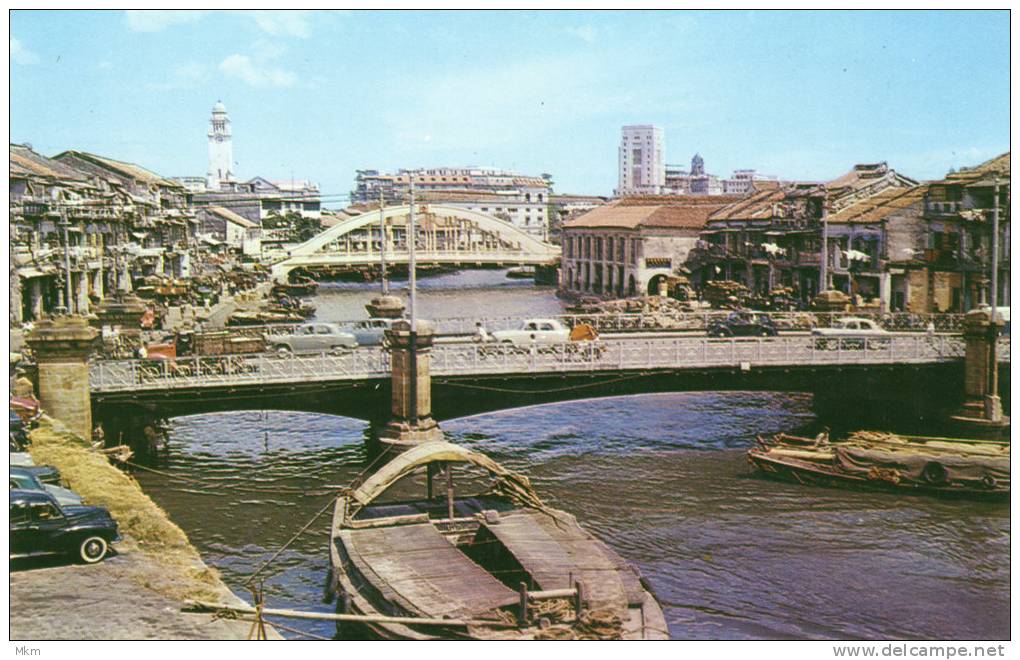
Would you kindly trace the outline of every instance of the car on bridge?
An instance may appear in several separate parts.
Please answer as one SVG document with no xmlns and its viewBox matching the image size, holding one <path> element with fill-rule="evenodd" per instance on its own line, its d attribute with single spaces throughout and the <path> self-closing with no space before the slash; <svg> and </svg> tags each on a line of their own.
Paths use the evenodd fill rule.
<svg viewBox="0 0 1020 660">
<path fill-rule="evenodd" d="M 322 353 L 340 354 L 352 350 L 358 346 L 358 340 L 353 333 L 346 331 L 336 324 L 330 323 L 309 323 L 297 327 L 294 332 L 286 334 L 265 334 L 264 337 L 267 347 L 281 356 L 285 357 L 293 354 Z"/>
<path fill-rule="evenodd" d="M 393 323 L 403 319 L 377 318 L 371 318 L 366 320 L 343 326 L 341 330 L 353 334 L 359 346 L 386 346 L 387 342 L 385 334 L 391 327 Z"/>
<path fill-rule="evenodd" d="M 707 329 L 707 335 L 711 337 L 769 337 L 778 335 L 778 330 L 771 317 L 763 313 L 744 311 L 733 311 L 723 319 L 714 319 L 709 322 Z"/>
<path fill-rule="evenodd" d="M 861 350 L 867 347 L 883 347 L 888 345 L 890 334 L 875 321 L 869 318 L 855 317 L 842 317 L 834 320 L 830 327 L 813 328 L 812 334 L 817 349 L 842 349 Z"/>
<path fill-rule="evenodd" d="M 9 531 L 10 559 L 42 555 L 67 554 L 75 557 L 88 564 L 98 563 L 108 554 L 110 543 L 120 539 L 117 523 L 105 508 L 81 505 L 60 505 L 54 497 L 48 493 L 29 490 L 10 490 Z"/>
<path fill-rule="evenodd" d="M 553 319 L 524 319 L 517 329 L 495 331 L 491 333 L 492 341 L 519 346 L 528 346 L 532 344 L 556 344 L 568 342 L 570 338 L 570 330 L 557 320 Z"/>
</svg>

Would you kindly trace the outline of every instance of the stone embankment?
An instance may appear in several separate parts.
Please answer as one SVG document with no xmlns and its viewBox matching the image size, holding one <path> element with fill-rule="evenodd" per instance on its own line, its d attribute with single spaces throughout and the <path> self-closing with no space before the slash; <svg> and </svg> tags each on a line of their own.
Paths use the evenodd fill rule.
<svg viewBox="0 0 1020 660">
<path fill-rule="evenodd" d="M 30 453 L 36 463 L 56 466 L 70 486 L 90 504 L 106 507 L 118 523 L 123 540 L 113 545 L 117 553 L 98 565 L 12 564 L 10 582 L 10 635 L 12 640 L 53 639 L 74 640 L 169 639 L 246 640 L 251 626 L 250 622 L 214 618 L 206 614 L 181 613 L 183 602 L 190 599 L 235 604 L 243 602 L 226 587 L 215 570 L 205 565 L 183 531 L 144 493 L 133 478 L 111 465 L 105 455 L 92 450 L 88 443 L 56 421 L 45 418 L 31 434 Z M 271 638 L 280 638 L 274 630 L 270 632 Z"/>
</svg>

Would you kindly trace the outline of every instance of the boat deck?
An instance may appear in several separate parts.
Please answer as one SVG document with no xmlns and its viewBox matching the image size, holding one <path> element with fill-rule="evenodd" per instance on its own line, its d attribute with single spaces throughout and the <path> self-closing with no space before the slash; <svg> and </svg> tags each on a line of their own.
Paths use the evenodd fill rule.
<svg viewBox="0 0 1020 660">
<path fill-rule="evenodd" d="M 404 603 L 409 609 L 429 617 L 471 617 L 518 602 L 518 595 L 476 564 L 442 535 L 430 521 L 422 523 L 343 531 L 344 542 L 354 549 L 351 556 L 362 572 L 375 574 L 374 584 L 383 590 L 383 597 Z"/>
<path fill-rule="evenodd" d="M 644 591 L 637 576 L 618 555 L 586 533 L 577 524 L 568 524 L 540 511 L 525 509 L 502 515 L 496 524 L 482 523 L 488 531 L 495 536 L 533 578 L 538 588 L 545 590 L 573 588 L 572 580 L 581 582 L 586 600 L 594 606 L 615 605 L 640 605 L 644 598 Z"/>
</svg>

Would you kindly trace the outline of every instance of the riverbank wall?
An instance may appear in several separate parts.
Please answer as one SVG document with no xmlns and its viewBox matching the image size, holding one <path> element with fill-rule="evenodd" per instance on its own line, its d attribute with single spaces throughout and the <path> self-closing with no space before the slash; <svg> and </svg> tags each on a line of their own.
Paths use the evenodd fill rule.
<svg viewBox="0 0 1020 660">
<path fill-rule="evenodd" d="M 31 433 L 30 452 L 35 464 L 56 466 L 71 489 L 81 495 L 87 504 L 106 507 L 117 522 L 123 540 L 113 545 L 116 553 L 97 565 L 69 565 L 26 560 L 11 564 L 10 635 L 17 640 L 57 639 L 62 640 L 94 639 L 109 640 L 162 639 L 247 640 L 251 622 L 217 618 L 211 615 L 180 612 L 185 601 L 192 599 L 238 605 L 243 603 L 204 562 L 183 531 L 142 490 L 137 481 L 112 465 L 108 458 L 56 420 L 44 417 Z M 281 639 L 276 630 L 270 630 L 270 638 Z"/>
</svg>

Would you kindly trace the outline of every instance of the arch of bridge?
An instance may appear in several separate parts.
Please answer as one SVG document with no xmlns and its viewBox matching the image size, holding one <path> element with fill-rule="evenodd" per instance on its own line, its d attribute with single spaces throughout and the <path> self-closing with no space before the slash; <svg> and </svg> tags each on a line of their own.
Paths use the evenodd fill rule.
<svg viewBox="0 0 1020 660">
<path fill-rule="evenodd" d="M 544 242 L 508 223 L 493 216 L 476 211 L 443 205 L 429 204 L 418 206 L 423 217 L 430 215 L 457 218 L 475 223 L 479 231 L 497 236 L 501 240 L 517 246 L 518 251 L 526 254 L 553 259 L 559 256 L 559 247 Z M 347 234 L 366 227 L 378 226 L 380 222 L 380 211 L 386 220 L 400 219 L 403 226 L 409 213 L 409 205 L 387 207 L 367 212 L 340 223 L 288 251 L 288 258 L 277 265 L 283 266 L 290 258 L 314 256 L 318 254 L 327 255 L 324 249 L 333 241 Z"/>
</svg>

